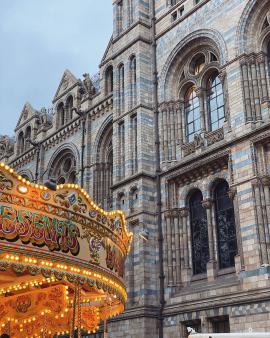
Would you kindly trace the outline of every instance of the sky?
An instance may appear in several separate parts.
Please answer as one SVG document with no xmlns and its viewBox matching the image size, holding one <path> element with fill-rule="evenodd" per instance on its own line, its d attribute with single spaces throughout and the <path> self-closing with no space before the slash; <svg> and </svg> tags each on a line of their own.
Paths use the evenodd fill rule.
<svg viewBox="0 0 270 338">
<path fill-rule="evenodd" d="M 13 136 L 16 125 L 24 105 L 27 100 L 36 110 L 44 107 L 48 108 L 52 106 L 52 101 L 65 69 L 69 69 L 77 78 L 82 78 L 82 73 L 96 74 L 99 70 L 98 66 L 104 53 L 112 33 L 112 0 L 0 0 L 0 119 L 0 135 L 8 135 Z"/>
</svg>

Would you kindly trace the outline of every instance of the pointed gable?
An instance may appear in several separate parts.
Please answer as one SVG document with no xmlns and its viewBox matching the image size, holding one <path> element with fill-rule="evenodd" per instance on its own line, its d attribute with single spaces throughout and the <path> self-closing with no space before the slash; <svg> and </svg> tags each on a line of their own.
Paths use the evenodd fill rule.
<svg viewBox="0 0 270 338">
<path fill-rule="evenodd" d="M 36 116 L 38 113 L 32 106 L 29 102 L 26 102 L 20 115 L 20 117 L 16 126 L 16 130 L 15 128 L 16 131 L 19 127 L 24 125 L 26 121 L 29 121 L 32 117 L 36 117 Z"/>
<path fill-rule="evenodd" d="M 110 59 L 110 57 L 112 53 L 112 46 L 113 38 L 112 36 L 108 44 L 104 54 L 102 58 L 101 63 L 102 65 L 109 57 Z"/>
<path fill-rule="evenodd" d="M 76 84 L 79 83 L 79 80 L 67 69 L 65 70 L 59 85 L 53 100 L 53 103 L 64 93 L 69 89 Z"/>
</svg>

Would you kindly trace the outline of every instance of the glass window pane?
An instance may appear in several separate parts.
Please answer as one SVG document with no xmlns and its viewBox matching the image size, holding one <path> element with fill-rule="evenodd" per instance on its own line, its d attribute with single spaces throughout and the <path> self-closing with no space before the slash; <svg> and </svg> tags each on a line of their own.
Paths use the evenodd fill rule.
<svg viewBox="0 0 270 338">
<path fill-rule="evenodd" d="M 219 107 L 223 107 L 224 105 L 224 100 L 223 95 L 219 95 L 217 98 L 217 106 Z"/>
<path fill-rule="evenodd" d="M 214 122 L 216 123 L 212 123 L 212 130 L 220 129 L 219 128 L 219 126 L 218 122 Z"/>
<path fill-rule="evenodd" d="M 223 90 L 222 86 L 218 77 L 218 73 L 216 71 L 210 78 L 207 85 L 207 93 L 208 111 L 208 115 L 209 117 L 211 130 L 214 130 L 222 126 L 224 117 L 224 103 Z"/>
<path fill-rule="evenodd" d="M 218 113 L 219 119 L 223 119 L 224 117 L 224 106 L 222 106 L 222 107 L 218 109 Z"/>
<path fill-rule="evenodd" d="M 214 192 L 215 206 L 216 219 L 217 227 L 218 251 L 219 257 L 219 268 L 222 269 L 234 266 L 234 258 L 237 253 L 237 245 L 235 225 L 235 221 L 233 203 L 228 194 L 229 188 L 227 181 L 221 181 L 216 187 Z"/>
<path fill-rule="evenodd" d="M 199 100 L 193 87 L 192 87 L 186 92 L 185 99 L 185 112 L 187 124 L 186 129 L 186 134 L 188 142 L 190 142 L 194 139 L 192 134 L 196 131 L 198 131 L 200 127 L 197 121 L 198 120 L 200 120 L 200 115 Z"/>
<path fill-rule="evenodd" d="M 218 121 L 218 112 L 219 111 L 215 110 L 211 112 L 211 120 L 212 124 Z"/>
<path fill-rule="evenodd" d="M 217 103 L 216 98 L 215 98 L 211 100 L 210 103 L 210 109 L 212 110 L 216 110 L 217 108 Z"/>
<path fill-rule="evenodd" d="M 198 119 L 194 121 L 195 129 L 195 130 L 197 133 L 200 129 L 200 124 L 201 126 L 200 121 L 200 119 Z"/>
<path fill-rule="evenodd" d="M 190 212 L 190 220 L 192 240 L 192 253 L 193 273 L 194 275 L 204 273 L 206 272 L 207 263 L 209 258 L 208 240 L 207 219 L 206 213 L 206 209 L 202 207 L 202 203 L 203 197 L 201 191 L 198 190 L 193 193 L 191 197 L 189 202 Z"/>
</svg>

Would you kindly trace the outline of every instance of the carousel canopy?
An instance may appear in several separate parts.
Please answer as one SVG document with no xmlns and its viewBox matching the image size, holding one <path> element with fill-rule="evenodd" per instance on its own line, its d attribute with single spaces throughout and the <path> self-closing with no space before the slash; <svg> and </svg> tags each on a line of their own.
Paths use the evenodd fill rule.
<svg viewBox="0 0 270 338">
<path fill-rule="evenodd" d="M 94 203 L 85 190 L 74 184 L 59 185 L 56 191 L 52 191 L 43 186 L 31 183 L 15 173 L 13 169 L 1 162 L 0 167 L 0 328 L 2 333 L 8 332 L 12 338 L 50 336 L 71 332 L 78 328 L 90 332 L 95 332 L 101 320 L 105 320 L 122 312 L 127 298 L 125 286 L 123 282 L 124 264 L 132 239 L 132 234 L 127 231 L 122 211 L 105 212 Z"/>
</svg>

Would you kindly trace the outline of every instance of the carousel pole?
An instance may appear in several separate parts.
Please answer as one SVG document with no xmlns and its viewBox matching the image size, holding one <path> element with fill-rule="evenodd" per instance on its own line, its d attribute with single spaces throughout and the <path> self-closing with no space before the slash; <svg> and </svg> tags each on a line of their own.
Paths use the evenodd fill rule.
<svg viewBox="0 0 270 338">
<path fill-rule="evenodd" d="M 81 286 L 82 285 L 78 284 L 78 299 L 77 303 L 78 309 L 78 326 L 77 324 L 78 328 L 78 333 L 77 337 L 80 338 L 81 338 Z"/>
<path fill-rule="evenodd" d="M 77 294 L 77 285 L 75 285 L 74 293 L 73 308 L 72 324 L 71 331 L 71 338 L 75 338 L 75 324 L 76 314 L 76 310 Z"/>
</svg>

